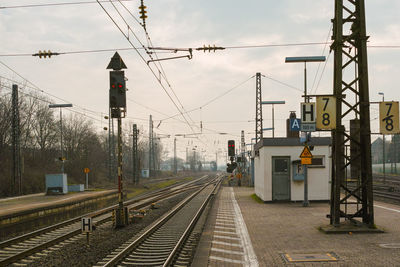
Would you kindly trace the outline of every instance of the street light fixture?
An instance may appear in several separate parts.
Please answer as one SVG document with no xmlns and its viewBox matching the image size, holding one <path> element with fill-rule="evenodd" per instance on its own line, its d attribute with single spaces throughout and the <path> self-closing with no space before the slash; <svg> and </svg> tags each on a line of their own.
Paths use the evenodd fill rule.
<svg viewBox="0 0 400 267">
<path fill-rule="evenodd" d="M 385 134 L 382 134 L 383 144 L 382 158 L 383 164 L 383 176 L 384 174 L 383 182 L 385 183 L 386 178 L 385 161 Z M 378 92 L 378 95 L 382 95 L 382 102 L 386 101 L 384 99 L 384 93 L 382 92 Z"/>
<path fill-rule="evenodd" d="M 285 63 L 297 63 L 304 62 L 304 102 L 308 103 L 309 102 L 309 98 L 307 95 L 307 62 L 322 62 L 326 61 L 326 57 L 324 56 L 307 56 L 303 57 L 286 57 L 285 59 Z M 307 169 L 307 165 L 304 165 L 304 199 L 303 206 L 307 207 L 308 205 L 309 207 L 308 194 L 308 188 Z M 307 145 L 307 143 L 304 144 Z"/>
<path fill-rule="evenodd" d="M 274 129 L 275 131 L 274 122 L 274 105 L 277 104 L 285 104 L 285 101 L 262 101 L 261 103 L 262 105 L 267 104 L 271 104 L 272 106 L 272 136 L 274 139 Z M 265 128 L 269 130 L 271 128 Z"/>
<path fill-rule="evenodd" d="M 60 108 L 60 121 L 61 137 L 60 141 L 61 151 L 61 159 L 62 163 L 61 172 L 64 173 L 64 162 L 63 147 L 63 132 L 62 115 L 62 108 L 71 107 L 74 105 L 70 104 L 51 104 L 50 103 L 49 108 Z"/>
</svg>

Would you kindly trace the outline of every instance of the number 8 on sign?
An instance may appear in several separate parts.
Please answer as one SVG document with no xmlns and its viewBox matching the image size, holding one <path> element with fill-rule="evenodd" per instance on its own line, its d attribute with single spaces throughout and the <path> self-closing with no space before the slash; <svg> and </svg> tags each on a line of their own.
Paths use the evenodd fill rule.
<svg viewBox="0 0 400 267">
<path fill-rule="evenodd" d="M 318 96 L 316 99 L 317 110 L 316 121 L 316 128 L 319 130 L 331 130 L 336 128 L 336 98 L 333 96 Z"/>
<path fill-rule="evenodd" d="M 379 105 L 379 109 L 380 117 L 379 115 L 380 125 L 380 133 L 383 134 L 396 134 L 400 132 L 399 129 L 399 102 L 380 102 Z"/>
</svg>

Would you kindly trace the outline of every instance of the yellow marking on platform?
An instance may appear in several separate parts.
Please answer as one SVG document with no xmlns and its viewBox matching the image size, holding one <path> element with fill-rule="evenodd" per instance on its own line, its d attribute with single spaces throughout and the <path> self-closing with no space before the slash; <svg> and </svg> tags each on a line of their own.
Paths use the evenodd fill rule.
<svg viewBox="0 0 400 267">
<path fill-rule="evenodd" d="M 338 261 L 338 259 L 330 254 L 331 253 L 328 253 L 324 254 L 292 254 L 292 256 L 288 255 L 290 254 L 285 254 L 285 258 L 290 262 L 321 262 L 334 261 Z"/>
</svg>

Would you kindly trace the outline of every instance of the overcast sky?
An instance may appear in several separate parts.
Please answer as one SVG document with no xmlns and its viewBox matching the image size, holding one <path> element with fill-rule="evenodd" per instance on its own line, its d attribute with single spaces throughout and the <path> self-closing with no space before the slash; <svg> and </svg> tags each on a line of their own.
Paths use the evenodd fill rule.
<svg viewBox="0 0 400 267">
<path fill-rule="evenodd" d="M 126 130 L 129 124 L 136 123 L 147 135 L 149 114 L 153 115 L 156 134 L 186 134 L 201 132 L 200 121 L 204 125 L 199 139 L 177 137 L 178 153 L 183 158 L 186 147 L 207 151 L 208 159 L 215 158 L 216 150 L 225 151 L 228 139 L 234 139 L 239 143 L 241 130 L 245 131 L 247 144 L 254 137 L 255 121 L 255 73 L 260 72 L 267 77 L 262 79 L 262 100 L 285 100 L 287 104 L 275 106 L 275 136 L 286 136 L 285 121 L 291 110 L 299 113 L 304 81 L 303 64 L 285 64 L 284 59 L 288 56 L 324 55 L 328 57 L 328 64 L 308 63 L 308 91 L 317 94 L 332 94 L 333 54 L 329 55 L 329 46 L 321 45 L 304 46 L 287 46 L 252 48 L 232 48 L 209 53 L 194 51 L 192 60 L 185 58 L 162 61 L 162 67 L 171 86 L 163 79 L 162 83 L 181 111 L 190 111 L 185 118 L 178 116 L 173 119 L 165 119 L 180 112 L 154 76 L 159 76 L 154 63 L 149 64 L 155 75 L 135 50 L 119 50 L 120 54 L 128 68 L 125 72 L 128 88 L 127 117 L 124 121 Z M 107 113 L 109 78 L 106 67 L 115 51 L 120 48 L 142 47 L 134 37 L 133 32 L 144 45 L 148 46 L 144 30 L 119 2 L 114 4 L 123 17 L 124 21 L 110 3 L 103 3 L 104 7 L 126 35 L 130 27 L 129 42 L 98 3 L 88 4 L 0 9 L 0 34 L 2 41 L 0 47 L 0 76 L 20 82 L 25 78 L 45 92 L 74 104 L 75 110 L 86 113 L 100 131 L 107 123 L 102 117 Z M 209 45 L 228 47 L 283 44 L 324 43 L 331 38 L 331 20 L 334 16 L 334 0 L 252 0 L 248 1 L 224 0 L 215 1 L 171 0 L 144 0 L 148 13 L 146 24 L 153 46 L 175 48 L 194 48 Z M 400 74 L 400 48 L 368 48 L 370 101 L 377 101 L 381 99 L 377 92 L 384 92 L 386 100 L 399 100 L 398 86 Z M 400 45 L 400 0 L 367 0 L 366 5 L 369 45 Z M 50 50 L 54 52 L 74 52 L 101 49 L 113 50 L 99 53 L 77 53 L 54 56 L 50 59 L 27 56 L 4 56 L 12 54 L 32 54 L 42 50 Z M 1 0 L 0 7 L 48 3 L 78 2 L 74 1 Z M 272 127 L 271 107 L 263 106 L 264 128 Z M 141 1 L 127 1 L 123 4 L 138 19 L 138 7 Z M 377 107 L 371 106 L 372 132 L 378 132 Z M 158 53 L 159 58 L 188 55 L 185 51 L 176 53 Z M 161 140 L 173 155 L 173 137 Z M 147 61 L 149 57 L 142 49 L 138 51 Z M 272 132 L 265 132 L 263 136 L 272 137 Z M 5 65 L 17 72 L 23 79 L 9 69 Z M 53 98 L 54 102 L 61 103 L 61 100 Z M 26 87 L 25 92 L 35 91 Z M 3 77 L 2 84 L 8 84 Z M 222 136 L 216 133 L 230 133 Z"/>
</svg>

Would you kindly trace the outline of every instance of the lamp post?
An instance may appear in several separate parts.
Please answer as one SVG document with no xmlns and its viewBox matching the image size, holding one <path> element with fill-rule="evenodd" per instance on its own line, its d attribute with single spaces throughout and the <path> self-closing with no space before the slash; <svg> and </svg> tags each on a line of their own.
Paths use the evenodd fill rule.
<svg viewBox="0 0 400 267">
<path fill-rule="evenodd" d="M 285 101 L 262 101 L 261 103 L 262 105 L 267 104 L 271 104 L 272 106 L 272 136 L 274 139 L 274 128 L 275 130 L 274 123 L 274 105 L 277 104 L 285 104 Z"/>
<path fill-rule="evenodd" d="M 384 184 L 386 179 L 385 162 L 385 134 L 382 134 L 383 144 L 382 148 L 383 152 L 382 158 L 383 164 L 383 174 L 384 176 L 383 179 Z M 378 95 L 382 95 L 382 102 L 384 102 L 384 93 L 382 92 L 378 92 Z"/>
<path fill-rule="evenodd" d="M 325 56 L 308 56 L 304 57 L 286 57 L 285 59 L 285 63 L 300 63 L 304 62 L 304 102 L 308 103 L 310 99 L 307 95 L 307 62 L 323 62 L 327 59 L 326 58 Z M 307 169 L 307 165 L 304 165 L 304 197 L 303 206 L 305 207 L 309 206 L 308 195 L 308 186 Z M 305 147 L 307 143 L 308 138 L 306 138 Z"/>
<path fill-rule="evenodd" d="M 71 107 L 74 105 L 70 104 L 51 104 L 50 103 L 49 108 L 60 108 L 60 129 L 61 129 L 60 133 L 61 139 L 60 138 L 61 154 L 61 159 L 62 163 L 61 172 L 64 173 L 64 162 L 63 147 L 63 132 L 62 115 L 62 108 Z"/>
</svg>

